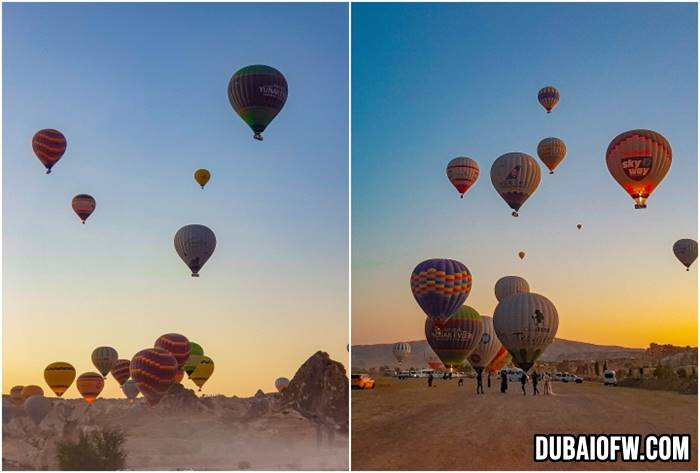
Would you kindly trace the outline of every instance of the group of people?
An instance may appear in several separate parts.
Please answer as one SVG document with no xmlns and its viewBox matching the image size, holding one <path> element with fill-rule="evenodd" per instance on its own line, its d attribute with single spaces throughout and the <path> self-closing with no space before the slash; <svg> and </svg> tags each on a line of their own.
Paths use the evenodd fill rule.
<svg viewBox="0 0 700 473">
<path fill-rule="evenodd" d="M 533 395 L 554 395 L 552 388 L 552 376 L 547 372 L 541 374 L 536 371 L 532 373 L 532 379 Z M 477 394 L 484 394 L 483 379 L 483 371 L 478 371 L 476 375 L 477 389 Z M 508 385 L 508 378 L 507 374 L 502 372 L 500 375 L 500 389 L 501 393 L 507 393 Z M 524 371 L 520 377 L 520 382 L 523 395 L 526 395 L 526 386 L 529 382 L 529 377 Z M 431 372 L 428 377 L 428 386 L 433 387 L 434 376 Z M 452 379 L 452 373 L 443 373 L 443 380 Z M 491 373 L 489 372 L 487 378 L 488 387 L 491 388 Z M 461 377 L 458 382 L 459 387 L 464 386 L 464 381 Z M 542 394 L 539 389 L 540 381 L 544 384 Z"/>
</svg>

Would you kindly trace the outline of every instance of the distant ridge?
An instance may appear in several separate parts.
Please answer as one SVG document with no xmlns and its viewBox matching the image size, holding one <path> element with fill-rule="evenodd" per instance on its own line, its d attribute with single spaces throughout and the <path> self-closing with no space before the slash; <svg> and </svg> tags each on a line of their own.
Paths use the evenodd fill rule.
<svg viewBox="0 0 700 473">
<path fill-rule="evenodd" d="M 646 351 L 642 348 L 630 348 L 613 345 L 598 345 L 590 343 L 561 339 L 557 338 L 547 349 L 541 358 L 542 361 L 555 362 L 565 360 L 609 360 L 617 358 L 628 358 L 641 357 Z M 352 345 L 352 363 L 353 369 L 358 368 L 362 369 L 377 368 L 381 366 L 399 366 L 392 352 L 393 344 L 375 344 L 371 345 Z M 408 367 L 427 367 L 426 358 L 433 354 L 425 340 L 408 341 L 412 348 L 411 356 L 402 365 Z"/>
</svg>

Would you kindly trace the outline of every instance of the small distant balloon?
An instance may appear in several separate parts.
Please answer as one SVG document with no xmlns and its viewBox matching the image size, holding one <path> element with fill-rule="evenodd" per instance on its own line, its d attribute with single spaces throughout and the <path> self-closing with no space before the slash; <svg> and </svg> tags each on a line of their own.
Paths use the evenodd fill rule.
<svg viewBox="0 0 700 473">
<path fill-rule="evenodd" d="M 23 400 L 23 402 L 31 396 L 35 395 L 39 395 L 43 396 L 44 392 L 42 388 L 38 386 L 34 385 L 23 386 L 21 393 L 21 396 Z"/>
<path fill-rule="evenodd" d="M 674 256 L 685 266 L 687 271 L 697 258 L 698 254 L 698 242 L 692 239 L 680 239 L 674 243 L 673 248 Z"/>
<path fill-rule="evenodd" d="M 638 129 L 625 132 L 617 136 L 610 142 L 606 154 L 606 161 L 610 174 L 635 202 L 635 209 L 643 209 L 647 207 L 646 201 L 665 176 L 670 168 L 672 161 L 672 151 L 671 146 L 664 136 L 659 133 L 649 130 Z"/>
<path fill-rule="evenodd" d="M 34 134 L 32 141 L 32 148 L 37 157 L 46 168 L 46 174 L 50 174 L 52 168 L 61 158 L 65 152 L 67 147 L 67 142 L 65 137 L 60 131 L 53 129 L 43 129 Z"/>
<path fill-rule="evenodd" d="M 550 86 L 546 86 L 539 90 L 538 95 L 538 100 L 540 104 L 544 107 L 547 113 L 551 113 L 552 109 L 556 106 L 560 98 L 560 94 L 558 90 L 554 87 Z"/>
<path fill-rule="evenodd" d="M 201 360 L 204 354 L 202 347 L 198 344 L 194 342 L 190 342 L 190 355 L 187 360 L 184 366 L 184 370 L 190 378 L 192 373 L 193 372 Z"/>
<path fill-rule="evenodd" d="M 208 170 L 204 169 L 199 169 L 195 171 L 194 176 L 195 181 L 201 186 L 201 189 L 203 189 L 210 179 L 210 173 Z"/>
<path fill-rule="evenodd" d="M 56 396 L 61 397 L 74 381 L 76 376 L 76 372 L 74 368 L 71 364 L 63 362 L 54 362 L 47 366 L 44 371 L 44 379 Z"/>
<path fill-rule="evenodd" d="M 192 273 L 192 277 L 199 277 L 199 272 L 204 265 L 212 255 L 216 247 L 216 238 L 212 230 L 203 225 L 195 224 L 191 224 L 183 227 L 178 230 L 175 236 L 174 241 L 176 252 L 190 269 Z"/>
<path fill-rule="evenodd" d="M 93 364 L 105 378 L 119 358 L 116 350 L 111 347 L 104 346 L 94 349 L 91 357 Z"/>
<path fill-rule="evenodd" d="M 524 251 L 520 251 L 518 254 L 519 257 L 522 261 L 525 258 L 526 254 Z"/>
<path fill-rule="evenodd" d="M 214 363 L 212 359 L 205 355 L 200 362 L 190 377 L 190 378 L 198 387 L 200 392 L 204 385 L 212 375 L 214 370 Z"/>
<path fill-rule="evenodd" d="M 24 403 L 24 399 L 22 396 L 22 391 L 24 387 L 24 386 L 20 385 L 16 385 L 11 388 L 10 395 L 10 399 L 12 403 L 18 406 L 22 405 L 23 401 Z"/>
<path fill-rule="evenodd" d="M 577 224 L 577 229 L 581 230 L 580 229 L 582 228 L 582 224 Z"/>
<path fill-rule="evenodd" d="M 288 386 L 290 382 L 288 378 L 283 377 L 279 377 L 281 378 L 276 379 L 275 384 L 276 389 L 280 392 L 284 391 Z"/>
<path fill-rule="evenodd" d="M 558 138 L 550 137 L 540 141 L 537 148 L 537 152 L 540 159 L 550 171 L 550 174 L 553 174 L 555 169 L 561 162 L 564 158 L 567 150 L 564 141 Z"/>
<path fill-rule="evenodd" d="M 409 357 L 411 353 L 411 344 L 404 342 L 399 342 L 394 345 L 393 349 L 393 353 L 398 362 L 401 363 Z"/>
<path fill-rule="evenodd" d="M 95 199 L 91 196 L 87 194 L 80 194 L 75 196 L 72 200 L 72 207 L 75 213 L 78 215 L 84 225 L 87 219 L 94 211 L 96 207 L 96 203 Z"/>
<path fill-rule="evenodd" d="M 122 390 L 126 397 L 132 402 L 138 396 L 139 392 L 138 388 L 133 380 L 129 379 L 122 386 Z"/>
<path fill-rule="evenodd" d="M 262 133 L 282 109 L 287 99 L 288 87 L 286 79 L 282 73 L 273 67 L 262 65 L 252 65 L 242 68 L 235 72 L 228 83 L 228 97 L 231 105 L 236 112 L 248 125 L 254 133 L 254 139 L 263 141 Z"/>
<path fill-rule="evenodd" d="M 470 158 L 466 157 L 458 157 L 451 160 L 447 166 L 446 173 L 449 180 L 459 193 L 461 198 L 478 179 L 480 170 L 477 162 Z"/>
<path fill-rule="evenodd" d="M 92 404 L 102 391 L 104 387 L 104 377 L 97 373 L 92 372 L 88 372 L 80 375 L 77 380 L 76 383 L 78 390 L 87 404 L 92 406 Z"/>
</svg>

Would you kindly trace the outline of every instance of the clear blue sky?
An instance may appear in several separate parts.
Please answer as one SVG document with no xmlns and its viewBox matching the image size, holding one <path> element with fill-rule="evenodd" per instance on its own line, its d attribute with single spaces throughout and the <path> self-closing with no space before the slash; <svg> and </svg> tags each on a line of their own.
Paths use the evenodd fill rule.
<svg viewBox="0 0 700 473">
<path fill-rule="evenodd" d="M 423 338 L 423 314 L 410 293 L 409 276 L 416 263 L 431 257 L 451 257 L 463 261 L 471 270 L 475 284 L 467 303 L 490 316 L 496 304 L 492 286 L 499 277 L 513 273 L 529 279 L 532 290 L 548 296 L 560 310 L 560 337 L 591 342 L 643 346 L 650 342 L 697 343 L 697 269 L 687 274 L 670 250 L 677 238 L 697 238 L 697 5 L 687 4 L 501 4 L 354 4 L 352 8 L 352 191 L 353 343 L 374 343 Z M 652 196 L 645 211 L 634 211 L 633 202 L 607 172 L 605 150 L 617 133 L 636 128 L 648 128 L 662 133 L 673 146 L 673 164 L 665 179 Z M 522 208 L 518 220 L 493 188 L 489 176 L 492 161 L 505 152 L 520 151 L 536 156 L 537 143 L 546 136 L 560 137 L 567 143 L 568 155 L 552 177 L 544 171 L 539 189 Z M 482 171 L 478 181 L 462 201 L 444 174 L 447 162 L 460 154 L 476 159 Z M 538 89 L 552 84 L 561 90 L 560 104 L 548 116 L 536 100 Z M 520 249 L 528 253 L 524 262 L 515 256 Z"/>
<path fill-rule="evenodd" d="M 257 388 L 272 390 L 275 377 L 290 376 L 307 357 L 320 348 L 345 364 L 347 352 L 348 157 L 348 5 L 339 4 L 3 4 L 3 152 L 4 392 L 14 384 L 43 384 L 43 366 L 57 360 L 72 362 L 79 372 L 91 370 L 90 352 L 97 345 L 113 345 L 124 358 L 149 345 L 162 333 L 179 332 L 200 343 L 217 364 L 207 392 L 253 394 Z M 290 94 L 284 109 L 267 129 L 262 143 L 253 140 L 251 131 L 234 112 L 227 99 L 227 81 L 238 68 L 251 64 L 270 64 L 286 74 Z M 173 249 L 173 235 L 183 224 L 200 223 L 211 227 L 218 239 L 216 252 L 195 280 Z M 67 152 L 49 177 L 31 151 L 31 136 L 42 127 L 62 130 L 69 141 Z M 81 192 L 95 196 L 98 208 L 84 226 L 71 211 L 71 198 Z M 212 170 L 212 180 L 203 192 L 191 177 L 199 166 Z M 114 380 L 107 383 L 106 392 L 117 396 Z"/>
</svg>

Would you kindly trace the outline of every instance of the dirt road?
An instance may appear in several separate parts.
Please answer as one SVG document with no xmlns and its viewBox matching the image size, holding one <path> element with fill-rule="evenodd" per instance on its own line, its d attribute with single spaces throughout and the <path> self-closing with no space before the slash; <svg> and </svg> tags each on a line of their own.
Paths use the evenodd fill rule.
<svg viewBox="0 0 700 473">
<path fill-rule="evenodd" d="M 399 380 L 379 377 L 376 389 L 369 391 L 352 391 L 352 467 L 356 470 L 527 470 L 556 469 L 697 470 L 697 396 L 629 388 L 606 387 L 598 383 L 571 384 L 553 383 L 555 397 L 533 396 L 528 385 L 528 396 L 523 396 L 519 384 L 511 383 L 507 394 L 501 394 L 495 382 L 483 397 L 475 395 L 475 380 L 465 379 L 465 387 L 459 388 L 456 381 L 436 381 L 437 387 L 428 388 L 425 379 Z M 533 458 L 533 437 L 534 433 L 621 434 L 691 434 L 691 463 L 534 463 Z"/>
</svg>

